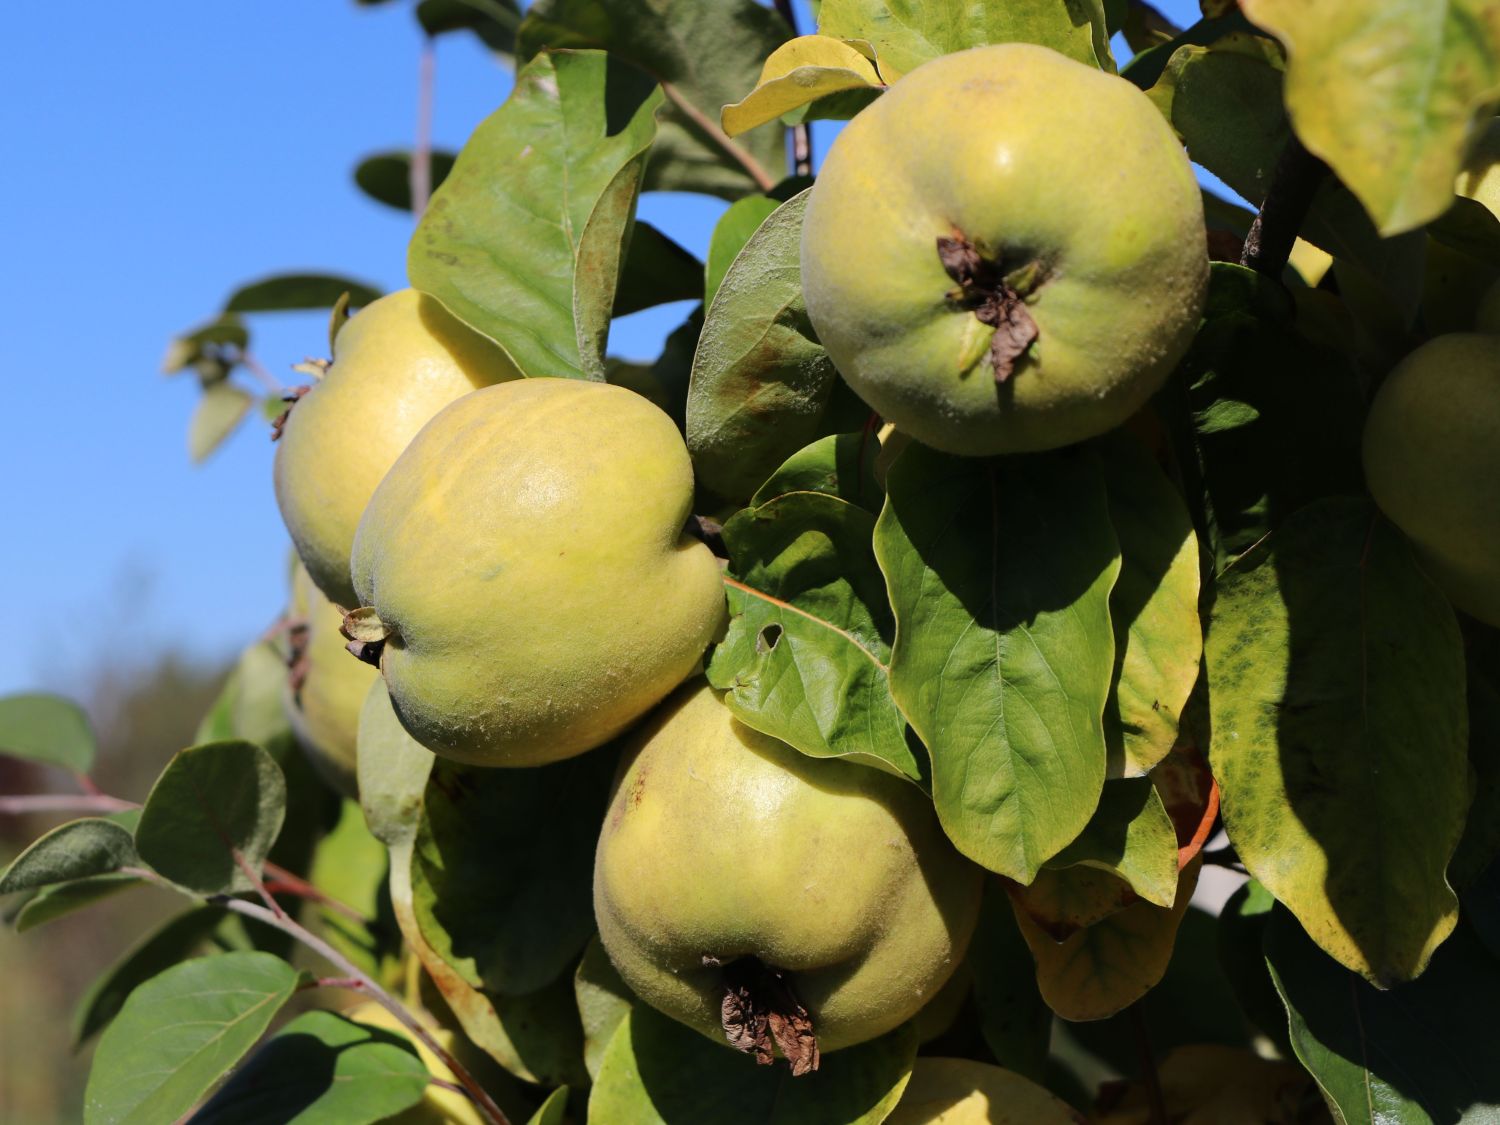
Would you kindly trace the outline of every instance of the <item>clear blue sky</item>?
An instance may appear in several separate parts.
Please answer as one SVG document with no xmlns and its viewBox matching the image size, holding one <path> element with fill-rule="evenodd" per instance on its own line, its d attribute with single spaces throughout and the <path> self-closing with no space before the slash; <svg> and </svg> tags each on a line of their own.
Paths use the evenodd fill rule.
<svg viewBox="0 0 1500 1125">
<path fill-rule="evenodd" d="M 271 446 L 262 425 L 249 424 L 201 468 L 189 464 L 184 435 L 197 392 L 190 380 L 156 374 L 167 339 L 210 315 L 240 282 L 295 269 L 341 272 L 391 290 L 401 286 L 410 219 L 361 196 L 349 175 L 362 155 L 409 145 L 414 126 L 419 34 L 406 2 L 362 9 L 349 0 L 257 0 L 253 3 L 158 0 L 148 5 L 95 4 L 62 13 L 46 4 L 13 5 L 3 18 L 8 49 L 0 75 L 0 133 L 8 150 L 0 183 L 0 372 L 8 388 L 9 423 L 0 441 L 0 597 L 6 637 L 0 648 L 0 693 L 43 686 L 66 690 L 70 674 L 112 651 L 124 660 L 172 645 L 208 660 L 226 659 L 273 620 L 284 598 L 286 543 L 270 488 Z M 510 75 L 468 36 L 452 35 L 438 45 L 435 140 L 454 150 L 510 89 Z M 320 313 L 253 317 L 254 352 L 286 382 L 290 363 L 326 351 L 326 317 Z M 698 196 L 646 196 L 640 213 L 701 256 L 722 205 Z M 630 358 L 650 358 L 687 307 L 671 306 L 616 322 L 611 351 Z M 1198 17 L 1193 0 L 1158 4 L 1181 25 Z M 816 124 L 819 151 L 833 136 L 830 125 Z"/>
</svg>

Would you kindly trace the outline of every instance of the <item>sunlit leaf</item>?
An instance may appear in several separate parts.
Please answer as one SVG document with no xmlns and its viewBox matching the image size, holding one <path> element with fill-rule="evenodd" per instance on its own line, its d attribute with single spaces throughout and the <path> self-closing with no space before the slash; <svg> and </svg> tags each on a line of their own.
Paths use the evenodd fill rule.
<svg viewBox="0 0 1500 1125">
<path fill-rule="evenodd" d="M 873 61 L 856 46 L 825 35 L 800 36 L 782 45 L 767 59 L 754 88 L 738 102 L 725 106 L 722 112 L 723 129 L 732 137 L 772 121 L 815 100 L 848 90 L 878 90 L 885 85 Z"/>
<path fill-rule="evenodd" d="M 83 818 L 57 827 L 34 842 L 12 861 L 0 876 L 0 895 L 19 892 L 117 872 L 120 868 L 137 864 L 139 860 L 130 831 L 114 822 L 100 818 Z"/>
<path fill-rule="evenodd" d="M 897 703 L 930 752 L 935 803 L 944 828 L 961 851 L 990 869 L 1025 883 L 1085 827 L 1098 804 L 1105 774 L 1106 748 L 1102 717 L 1115 663 L 1108 597 L 1120 569 L 1118 543 L 1109 519 L 1106 489 L 1098 459 L 1086 448 L 988 460 L 947 456 L 914 444 L 900 455 L 887 476 L 887 501 L 877 525 L 875 544 L 898 624 L 891 660 L 891 687 Z"/>
<path fill-rule="evenodd" d="M 1363 499 L 1321 501 L 1294 516 L 1221 576 L 1208 636 L 1207 659 L 1213 716 L 1211 758 L 1222 791 L 1225 827 L 1248 871 L 1294 912 L 1318 944 L 1342 963 L 1384 987 L 1416 977 L 1457 921 L 1457 901 L 1443 874 L 1458 842 L 1469 801 L 1463 648 L 1453 609 L 1417 565 L 1408 542 Z"/>
<path fill-rule="evenodd" d="M 984 1122 L 988 1125 L 1083 1125 L 1083 1116 L 1048 1090 L 1024 1076 L 996 1066 L 966 1058 L 922 1057 L 916 1061 L 909 1081 L 896 1108 L 886 1120 L 888 1125 L 929 1125 L 933 1122 Z"/>
<path fill-rule="evenodd" d="M 254 395 L 224 380 L 204 387 L 191 419 L 188 436 L 189 457 L 196 463 L 201 463 L 229 437 L 249 413 L 256 400 Z"/>
</svg>

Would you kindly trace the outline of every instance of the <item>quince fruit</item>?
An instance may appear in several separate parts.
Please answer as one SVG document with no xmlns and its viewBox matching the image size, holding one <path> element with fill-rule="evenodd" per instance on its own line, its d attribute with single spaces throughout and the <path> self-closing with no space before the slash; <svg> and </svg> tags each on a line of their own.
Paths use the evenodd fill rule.
<svg viewBox="0 0 1500 1125">
<path fill-rule="evenodd" d="M 811 758 L 736 721 L 712 688 L 687 685 L 636 736 L 621 765 L 596 853 L 594 903 L 602 944 L 623 979 L 641 1000 L 705 1035 L 770 1061 L 774 1043 L 798 1074 L 816 1067 L 818 1055 L 875 1038 L 917 1014 L 943 987 L 963 960 L 977 918 L 982 874 L 945 839 L 930 802 L 916 786 L 880 770 L 843 760 Z"/>
<path fill-rule="evenodd" d="M 1435 337 L 1404 358 L 1385 378 L 1370 407 L 1363 438 L 1363 457 L 1368 486 L 1381 510 L 1413 541 L 1424 568 L 1458 608 L 1490 625 L 1500 625 L 1500 349 L 1494 336 L 1477 333 L 1458 333 Z"/>
<path fill-rule="evenodd" d="M 517 378 L 519 373 L 501 349 L 457 320 L 434 299 L 408 288 L 378 299 L 343 325 L 335 340 L 333 361 L 321 379 L 295 402 L 281 429 L 272 476 L 283 520 L 314 583 L 338 606 L 357 605 L 349 571 L 351 547 L 360 516 L 379 482 L 421 427 L 445 405 L 477 388 Z"/>
<path fill-rule="evenodd" d="M 1180 143 L 1153 104 L 1132 84 L 1035 45 L 1008 43 L 956 52 L 919 66 L 855 118 L 837 138 L 810 194 L 802 236 L 802 277 L 810 322 L 844 379 L 875 411 L 917 440 L 950 453 L 984 455 L 1042 450 L 1080 441 L 1117 426 L 1146 402 L 1184 353 L 1200 320 L 1209 273 L 1201 194 Z"/>
<path fill-rule="evenodd" d="M 423 429 L 376 489 L 355 535 L 352 563 L 360 603 L 378 616 L 379 661 L 396 714 L 415 739 L 435 753 L 481 766 L 531 766 L 559 760 L 595 748 L 630 726 L 690 674 L 726 617 L 719 563 L 705 545 L 685 530 L 693 498 L 693 478 L 686 446 L 669 416 L 636 393 L 613 385 L 558 378 L 534 378 L 483 388 L 448 405 Z"/>
</svg>

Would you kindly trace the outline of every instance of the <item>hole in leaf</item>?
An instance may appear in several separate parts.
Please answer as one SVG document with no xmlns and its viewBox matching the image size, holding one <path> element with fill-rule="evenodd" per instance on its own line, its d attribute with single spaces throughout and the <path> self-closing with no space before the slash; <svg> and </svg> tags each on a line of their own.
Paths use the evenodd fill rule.
<svg viewBox="0 0 1500 1125">
<path fill-rule="evenodd" d="M 758 634 L 756 646 L 757 652 L 768 653 L 774 650 L 782 635 L 783 631 L 781 626 L 773 623 L 763 627 Z"/>
</svg>

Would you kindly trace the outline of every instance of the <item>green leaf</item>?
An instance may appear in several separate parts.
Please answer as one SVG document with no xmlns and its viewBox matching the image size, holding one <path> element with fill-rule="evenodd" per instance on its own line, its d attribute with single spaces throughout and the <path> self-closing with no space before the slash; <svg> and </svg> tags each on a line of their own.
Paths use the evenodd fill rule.
<svg viewBox="0 0 1500 1125">
<path fill-rule="evenodd" d="M 134 839 L 141 858 L 165 878 L 202 895 L 248 891 L 281 828 L 287 806 L 287 787 L 281 770 L 267 750 L 244 740 L 208 743 L 178 752 L 152 788 L 142 812 Z"/>
<path fill-rule="evenodd" d="M 1290 1020 L 1291 1044 L 1298 1060 L 1314 1075 L 1331 1107 L 1345 1125 L 1473 1125 L 1494 1122 L 1500 1109 L 1500 1032 L 1491 1014 L 1500 1002 L 1500 963 L 1462 926 L 1436 953 L 1421 979 L 1382 993 L 1322 954 L 1285 910 L 1275 911 L 1266 936 L 1266 959 Z"/>
<path fill-rule="evenodd" d="M 372 684 L 361 710 L 357 744 L 358 791 L 367 826 L 375 837 L 393 849 L 414 839 L 419 822 L 423 794 L 436 760 L 435 756 L 407 733 L 396 716 L 383 678 L 377 678 Z"/>
<path fill-rule="evenodd" d="M 648 223 L 637 221 L 634 226 L 614 301 L 612 315 L 622 316 L 668 302 L 699 299 L 702 293 L 704 265 L 690 252 Z"/>
<path fill-rule="evenodd" d="M 426 942 L 472 986 L 493 994 L 521 995 L 534 992 L 557 978 L 578 956 L 594 930 L 592 903 L 593 856 L 618 755 L 606 748 L 548 765 L 521 770 L 471 768 L 439 758 L 428 782 L 411 865 L 414 911 Z"/>
<path fill-rule="evenodd" d="M 188 436 L 188 454 L 194 463 L 201 463 L 229 437 L 249 413 L 256 400 L 255 396 L 227 381 L 220 381 L 204 387 L 191 419 Z"/>
<path fill-rule="evenodd" d="M 545 1101 L 529 1119 L 528 1125 L 564 1125 L 567 1121 L 567 1109 L 570 1090 L 568 1086 L 561 1086 L 551 1092 Z"/>
<path fill-rule="evenodd" d="M 739 720 L 814 757 L 846 756 L 917 780 L 922 770 L 905 742 L 905 722 L 890 695 L 888 662 L 894 625 L 871 542 L 876 517 L 866 510 L 822 493 L 797 492 L 739 512 L 723 527 L 732 578 L 726 580 L 731 618 L 727 635 L 714 651 L 707 672 L 712 685 L 727 692 L 725 703 Z"/>
<path fill-rule="evenodd" d="M 1047 868 L 1058 871 L 1080 865 L 1119 875 L 1139 897 L 1160 906 L 1171 906 L 1176 892 L 1178 869 L 1178 844 L 1174 826 L 1150 778 L 1119 778 L 1105 783 L 1097 810 L 1077 838 L 1046 863 Z"/>
<path fill-rule="evenodd" d="M 1265 934 L 1276 902 L 1269 892 L 1253 878 L 1239 888 L 1224 905 L 1216 924 L 1217 955 L 1224 977 L 1229 981 L 1239 1008 L 1256 1031 L 1276 1044 L 1283 1057 L 1291 1057 L 1286 1014 L 1268 970 L 1263 950 Z"/>
<path fill-rule="evenodd" d="M 1180 718 L 1200 673 L 1203 632 L 1197 607 L 1200 585 L 1200 564 L 1196 534 L 1182 497 L 1141 441 L 1122 429 L 1097 443 L 1104 466 L 1110 517 L 1121 547 L 1121 570 L 1108 600 L 1115 639 L 1114 686 L 1105 716 L 1112 776 L 1142 775 L 1169 754 L 1178 737 Z"/>
<path fill-rule="evenodd" d="M 781 204 L 769 196 L 756 194 L 735 201 L 717 221 L 711 237 L 705 269 L 705 305 L 711 304 L 730 266 L 748 241 Z"/>
<path fill-rule="evenodd" d="M 91 985 L 78 1003 L 73 1020 L 74 1046 L 82 1044 L 114 1019 L 132 992 L 143 983 L 193 955 L 209 938 L 227 914 L 221 907 L 204 905 L 178 915 L 142 939 Z"/>
<path fill-rule="evenodd" d="M 662 0 L 645 6 L 637 0 L 538 0 L 528 11 L 518 37 L 518 56 L 526 60 L 544 49 L 599 47 L 641 69 L 669 88 L 669 99 L 646 173 L 645 190 L 697 191 L 732 199 L 752 190 L 766 190 L 785 173 L 784 138 L 774 129 L 731 142 L 719 128 L 720 109 L 753 87 L 763 60 L 789 35 L 788 27 L 775 12 L 750 0 Z"/>
<path fill-rule="evenodd" d="M 491 50 L 508 55 L 514 52 L 515 34 L 523 17 L 515 0 L 420 0 L 416 8 L 416 17 L 423 30 L 431 36 L 462 30 L 472 31 Z"/>
<path fill-rule="evenodd" d="M 347 798 L 342 802 L 339 819 L 330 832 L 318 842 L 307 877 L 309 882 L 336 902 L 352 907 L 362 918 L 350 917 L 347 913 L 324 904 L 316 904 L 319 934 L 363 971 L 379 978 L 383 954 L 399 956 L 399 941 L 380 897 L 388 878 L 388 853 L 386 847 L 368 829 L 360 806 Z"/>
<path fill-rule="evenodd" d="M 27 847 L 0 875 L 0 895 L 13 893 L 118 872 L 120 868 L 139 864 L 139 859 L 130 832 L 114 822 L 100 818 L 85 818 L 70 822 L 53 829 Z"/>
<path fill-rule="evenodd" d="M 857 429 L 869 412 L 837 394 L 837 373 L 808 321 L 801 288 L 800 243 L 806 191 L 780 206 L 752 235 L 726 272 L 709 308 L 693 364 L 687 407 L 687 442 L 700 485 L 731 499 L 749 496 L 779 464 L 824 432 Z"/>
<path fill-rule="evenodd" d="M 880 91 L 885 85 L 871 57 L 858 46 L 824 35 L 800 36 L 782 45 L 767 59 L 755 87 L 739 101 L 723 108 L 721 118 L 725 133 L 733 137 L 828 96 L 852 90 Z"/>
<path fill-rule="evenodd" d="M 880 73 L 888 84 L 928 60 L 970 47 L 1014 41 L 1041 44 L 1075 60 L 1112 72 L 1116 69 L 1109 47 L 1102 0 L 1016 0 L 1003 4 L 961 4 L 924 2 L 920 0 L 825 0 L 820 9 L 818 29 L 821 34 L 847 40 L 863 40 L 873 46 Z"/>
<path fill-rule="evenodd" d="M 1318 944 L 1343 964 L 1383 987 L 1416 977 L 1457 921 L 1457 901 L 1443 875 L 1461 834 L 1469 799 L 1462 639 L 1450 604 L 1419 568 L 1406 541 L 1366 500 L 1332 499 L 1307 507 L 1237 562 L 1220 579 L 1206 646 L 1213 725 L 1210 757 L 1221 788 L 1224 825 L 1248 871 L 1294 912 Z"/>
<path fill-rule="evenodd" d="M 1163 395 L 1178 396 L 1169 407 L 1182 415 L 1177 426 L 1178 461 L 1189 474 L 1215 553 L 1217 570 L 1303 506 L 1323 496 L 1363 491 L 1360 446 L 1364 409 L 1360 381 L 1348 358 L 1311 343 L 1295 334 L 1290 306 L 1276 283 L 1240 266 L 1214 263 L 1211 274 L 1210 297 L 1203 324 L 1183 364 L 1181 377 Z"/>
<path fill-rule="evenodd" d="M 751 507 L 757 507 L 779 497 L 798 492 L 811 492 L 825 494 L 858 506 L 878 515 L 884 500 L 884 493 L 874 474 L 875 460 L 880 451 L 880 440 L 872 430 L 863 432 L 829 435 L 818 439 L 791 456 L 761 486 L 751 499 Z"/>
<path fill-rule="evenodd" d="M 248 346 L 249 334 L 241 319 L 234 314 L 224 314 L 209 322 L 171 339 L 160 369 L 164 374 L 171 375 L 191 368 L 199 371 L 212 370 L 226 378 L 239 356 Z"/>
<path fill-rule="evenodd" d="M 537 57 L 522 70 L 506 103 L 479 125 L 462 150 L 449 177 L 433 196 L 410 244 L 407 264 L 412 286 L 435 297 L 469 326 L 497 341 L 524 375 L 603 379 L 604 346 L 621 263 L 662 96 L 643 74 L 619 60 L 595 51 L 564 51 Z"/>
<path fill-rule="evenodd" d="M 1048 1060 L 1052 1015 L 1038 989 L 1030 952 L 1018 928 L 1005 893 L 998 881 L 990 878 L 980 912 L 979 921 L 969 948 L 967 963 L 973 976 L 973 996 L 983 1037 L 997 1063 L 1025 1077 L 1041 1080 Z"/>
<path fill-rule="evenodd" d="M 716 1043 L 643 1005 L 636 1005 L 610 1041 L 589 1102 L 589 1121 L 601 1125 L 617 1122 L 656 1125 L 711 1121 L 718 1125 L 874 1125 L 886 1118 L 905 1088 L 914 1059 L 917 1040 L 910 1023 L 874 1040 L 824 1056 L 819 1070 L 794 1078 L 784 1063 L 762 1068 L 748 1057 Z"/>
<path fill-rule="evenodd" d="M 1043 864 L 1083 831 L 1098 804 L 1107 765 L 1102 717 L 1115 664 L 1108 598 L 1121 566 L 1118 545 L 1109 517 L 1106 488 L 1097 455 L 1086 449 L 986 460 L 945 455 L 913 443 L 887 473 L 887 502 L 876 527 L 875 548 L 887 581 L 898 627 L 890 665 L 892 694 L 931 754 L 934 801 L 944 829 L 962 852 L 991 870 L 1028 884 Z"/>
<path fill-rule="evenodd" d="M 84 1099 L 84 1125 L 156 1125 L 182 1118 L 215 1082 L 247 1053 L 297 987 L 300 973 L 280 958 L 261 952 L 236 952 L 192 960 L 172 967 L 134 990 L 101 1039 L 93 1060 Z"/>
<path fill-rule="evenodd" d="M 120 891 L 141 885 L 141 880 L 134 876 L 119 873 L 93 876 L 45 887 L 28 900 L 15 915 L 15 927 L 19 934 L 53 920 L 112 896 Z"/>
<path fill-rule="evenodd" d="M 404 149 L 374 154 L 362 160 L 354 171 L 355 183 L 364 194 L 376 201 L 396 209 L 409 212 L 412 207 L 410 180 L 412 161 L 412 154 Z M 429 160 L 430 187 L 434 190 L 445 180 L 456 160 L 455 154 L 445 151 L 432 151 Z"/>
<path fill-rule="evenodd" d="M 87 773 L 92 766 L 96 752 L 96 740 L 87 716 L 77 704 L 60 696 L 42 693 L 31 693 L 0 697 L 0 753 L 40 763 L 59 766 L 80 774 Z"/>
<path fill-rule="evenodd" d="M 1289 55 L 1286 102 L 1299 137 L 1312 152 L 1323 158 L 1354 192 L 1384 234 L 1411 230 L 1446 210 L 1477 120 L 1500 95 L 1500 23 L 1489 0 L 1449 0 L 1436 4 L 1420 0 L 1354 0 L 1334 5 L 1309 5 L 1298 0 L 1244 0 L 1245 15 L 1280 38 Z"/>
<path fill-rule="evenodd" d="M 608 1044 L 614 1033 L 630 1011 L 635 998 L 612 964 L 599 939 L 596 935 L 589 943 L 575 972 L 574 983 L 575 997 L 584 1033 L 584 1059 L 591 1079 L 596 1079 Z"/>
<path fill-rule="evenodd" d="M 308 1011 L 294 1019 L 268 1040 L 192 1118 L 194 1125 L 261 1125 L 268 1122 L 295 1122 L 299 1125 L 369 1125 L 386 1119 L 420 1102 L 429 1081 L 428 1071 L 408 1041 L 388 1031 L 356 1023 L 330 1011 Z"/>
<path fill-rule="evenodd" d="M 231 313 L 303 310 L 332 308 L 344 292 L 349 292 L 353 306 L 361 307 L 369 304 L 383 295 L 378 288 L 337 275 L 317 274 L 287 274 L 272 276 L 240 287 L 225 301 L 224 312 Z"/>
</svg>

